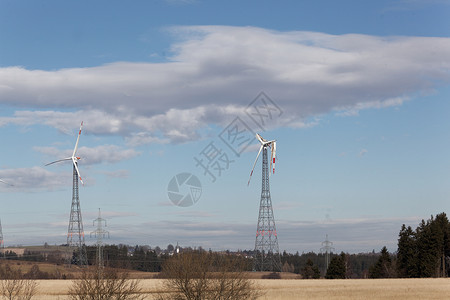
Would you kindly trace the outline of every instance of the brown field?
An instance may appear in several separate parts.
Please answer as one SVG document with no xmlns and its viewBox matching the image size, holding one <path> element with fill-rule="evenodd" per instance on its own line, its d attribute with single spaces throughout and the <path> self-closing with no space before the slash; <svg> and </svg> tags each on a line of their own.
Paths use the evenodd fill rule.
<svg viewBox="0 0 450 300">
<path fill-rule="evenodd" d="M 450 279 L 384 279 L 330 280 L 297 280 L 293 279 L 269 280 L 256 279 L 255 282 L 266 294 L 259 299 L 275 300 L 314 299 L 430 299 L 449 299 L 450 291 Z M 39 288 L 38 293 L 34 299 L 62 300 L 67 299 L 67 291 L 71 283 L 71 280 L 38 280 Z M 148 295 L 146 299 L 152 299 L 152 295 L 161 291 L 161 286 L 162 280 L 158 279 L 142 279 L 141 283 L 143 288 L 144 293 Z"/>
</svg>

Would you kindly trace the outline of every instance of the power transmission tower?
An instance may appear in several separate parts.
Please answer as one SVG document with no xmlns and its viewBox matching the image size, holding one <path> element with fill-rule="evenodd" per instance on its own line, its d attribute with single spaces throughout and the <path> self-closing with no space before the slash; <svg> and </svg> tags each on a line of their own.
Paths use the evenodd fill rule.
<svg viewBox="0 0 450 300">
<path fill-rule="evenodd" d="M 104 267 L 103 250 L 103 240 L 104 236 L 109 238 L 109 232 L 103 229 L 103 222 L 105 227 L 107 226 L 106 224 L 106 220 L 102 218 L 101 217 L 101 212 L 99 207 L 99 209 L 98 218 L 93 221 L 93 225 L 94 227 L 96 222 L 97 224 L 97 228 L 95 231 L 91 232 L 91 236 L 93 235 L 98 238 L 97 239 L 97 265 L 100 269 Z"/>
<path fill-rule="evenodd" d="M 79 177 L 74 162 L 73 171 L 73 188 L 71 209 L 68 229 L 67 244 L 70 247 L 76 248 L 77 250 L 76 264 L 83 266 L 87 266 L 87 256 L 85 244 L 85 239 L 83 227 L 79 197 L 78 178 Z"/>
<path fill-rule="evenodd" d="M 333 245 L 333 243 L 328 240 L 328 235 L 326 235 L 326 239 L 322 244 L 323 247 L 320 249 L 321 253 L 325 253 L 325 273 L 327 272 L 330 261 L 330 253 L 336 249 L 332 247 Z"/>
<path fill-rule="evenodd" d="M 260 204 L 258 222 L 256 234 L 254 268 L 255 271 L 264 271 L 281 272 L 281 260 L 280 256 L 275 223 L 273 212 L 272 203 L 270 194 L 268 158 L 267 151 L 268 151 L 267 146 L 263 146 L 262 180 L 262 186 Z"/>
</svg>

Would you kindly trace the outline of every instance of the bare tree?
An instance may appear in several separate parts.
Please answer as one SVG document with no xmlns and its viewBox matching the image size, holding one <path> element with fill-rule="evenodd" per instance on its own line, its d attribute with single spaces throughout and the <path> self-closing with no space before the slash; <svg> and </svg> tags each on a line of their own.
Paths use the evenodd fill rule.
<svg viewBox="0 0 450 300">
<path fill-rule="evenodd" d="M 245 262 L 235 256 L 214 254 L 200 251 L 195 251 L 176 255 L 166 261 L 163 267 L 161 276 L 165 277 L 164 286 L 165 292 L 155 298 L 159 300 L 171 299 L 182 300 L 197 300 L 208 299 L 227 300 L 254 299 L 258 298 L 261 294 L 255 287 L 252 281 L 245 276 Z"/>
<path fill-rule="evenodd" d="M 124 272 L 119 272 L 115 269 L 101 268 L 96 267 L 88 270 L 84 270 L 81 279 L 75 280 L 69 290 L 69 296 L 71 300 L 101 300 L 105 299 L 112 300 L 140 300 L 144 299 L 138 279 L 129 279 L 128 273 Z"/>
<path fill-rule="evenodd" d="M 12 300 L 16 299 L 25 300 L 30 300 L 36 293 L 38 284 L 34 280 L 24 279 L 20 269 L 11 269 L 8 264 L 0 269 L 0 294 L 3 299 L 7 299 Z"/>
</svg>

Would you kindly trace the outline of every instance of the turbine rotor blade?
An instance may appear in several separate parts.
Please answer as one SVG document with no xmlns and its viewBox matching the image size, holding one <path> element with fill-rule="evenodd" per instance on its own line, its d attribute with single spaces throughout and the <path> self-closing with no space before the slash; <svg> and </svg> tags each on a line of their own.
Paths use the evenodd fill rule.
<svg viewBox="0 0 450 300">
<path fill-rule="evenodd" d="M 82 184 L 83 186 L 84 184 L 84 183 L 82 179 L 77 165 L 77 160 L 76 162 L 75 158 L 72 158 L 73 164 L 75 168 L 79 179 Z"/>
<path fill-rule="evenodd" d="M 72 158 L 70 157 L 68 158 L 66 158 L 51 162 L 47 164 L 44 165 L 46 166 L 56 163 L 68 160 L 72 160 Z"/>
<path fill-rule="evenodd" d="M 1 182 L 7 185 L 13 186 L 13 184 L 11 184 L 1 179 L 0 178 L 0 182 Z"/>
<path fill-rule="evenodd" d="M 249 185 L 254 169 L 260 154 L 264 146 L 262 144 L 260 148 L 260 149 L 256 158 L 251 172 L 250 177 L 248 181 L 248 185 Z"/>
<path fill-rule="evenodd" d="M 267 139 L 266 141 L 263 137 L 262 139 L 262 136 L 257 133 L 256 136 L 256 138 L 261 142 L 259 143 L 263 144 L 267 143 Z"/>
<path fill-rule="evenodd" d="M 82 129 L 83 123 L 83 122 L 82 120 L 80 127 L 80 128 L 77 139 L 75 146 L 74 151 L 72 156 L 75 157 L 78 147 L 78 145 Z"/>
<path fill-rule="evenodd" d="M 272 142 L 271 157 L 271 166 L 273 171 L 273 175 L 275 172 L 275 167 L 276 151 L 276 141 L 274 141 Z"/>
</svg>

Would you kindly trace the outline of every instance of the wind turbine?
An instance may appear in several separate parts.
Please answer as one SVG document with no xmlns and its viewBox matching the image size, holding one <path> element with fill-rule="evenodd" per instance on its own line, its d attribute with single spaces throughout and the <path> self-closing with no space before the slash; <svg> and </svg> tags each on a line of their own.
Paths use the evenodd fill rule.
<svg viewBox="0 0 450 300">
<path fill-rule="evenodd" d="M 280 256 L 275 223 L 270 192 L 269 177 L 268 148 L 271 148 L 270 161 L 270 167 L 273 173 L 275 173 L 276 145 L 276 140 L 267 141 L 256 133 L 256 137 L 261 144 L 260 148 L 252 169 L 248 183 L 249 184 L 257 161 L 261 152 L 263 152 L 262 173 L 262 186 L 259 213 L 256 235 L 255 248 L 254 271 L 268 271 L 277 272 L 281 271 L 281 260 Z"/>
<path fill-rule="evenodd" d="M 248 185 L 249 185 L 254 169 L 260 154 L 263 149 L 263 148 L 270 147 L 271 149 L 271 168 L 274 175 L 275 171 L 275 167 L 276 151 L 276 140 L 268 141 L 261 137 L 257 132 L 256 137 L 259 141 L 261 144 L 258 154 L 256 158 L 251 172 L 250 177 L 248 181 Z"/>
<path fill-rule="evenodd" d="M 81 158 L 76 156 L 77 151 L 83 124 L 82 121 L 74 149 L 71 157 L 60 159 L 47 164 L 46 166 L 56 163 L 67 161 L 72 161 L 73 167 L 73 184 L 72 199 L 71 210 L 68 229 L 67 242 L 68 247 L 78 247 L 78 255 L 77 264 L 82 265 L 87 265 L 87 257 L 85 245 L 85 239 L 82 220 L 78 188 L 78 180 L 84 185 L 79 170 L 78 166 L 78 162 Z"/>
<path fill-rule="evenodd" d="M 84 185 L 78 167 L 78 160 L 82 159 L 81 158 L 76 156 L 77 148 L 78 150 L 78 145 L 82 129 L 83 123 L 82 121 L 81 124 L 77 139 L 73 153 L 71 157 L 65 158 L 51 162 L 45 165 L 46 166 L 56 163 L 65 161 L 70 160 L 73 162 L 74 172 L 76 171 L 76 173 L 81 183 Z"/>
</svg>

